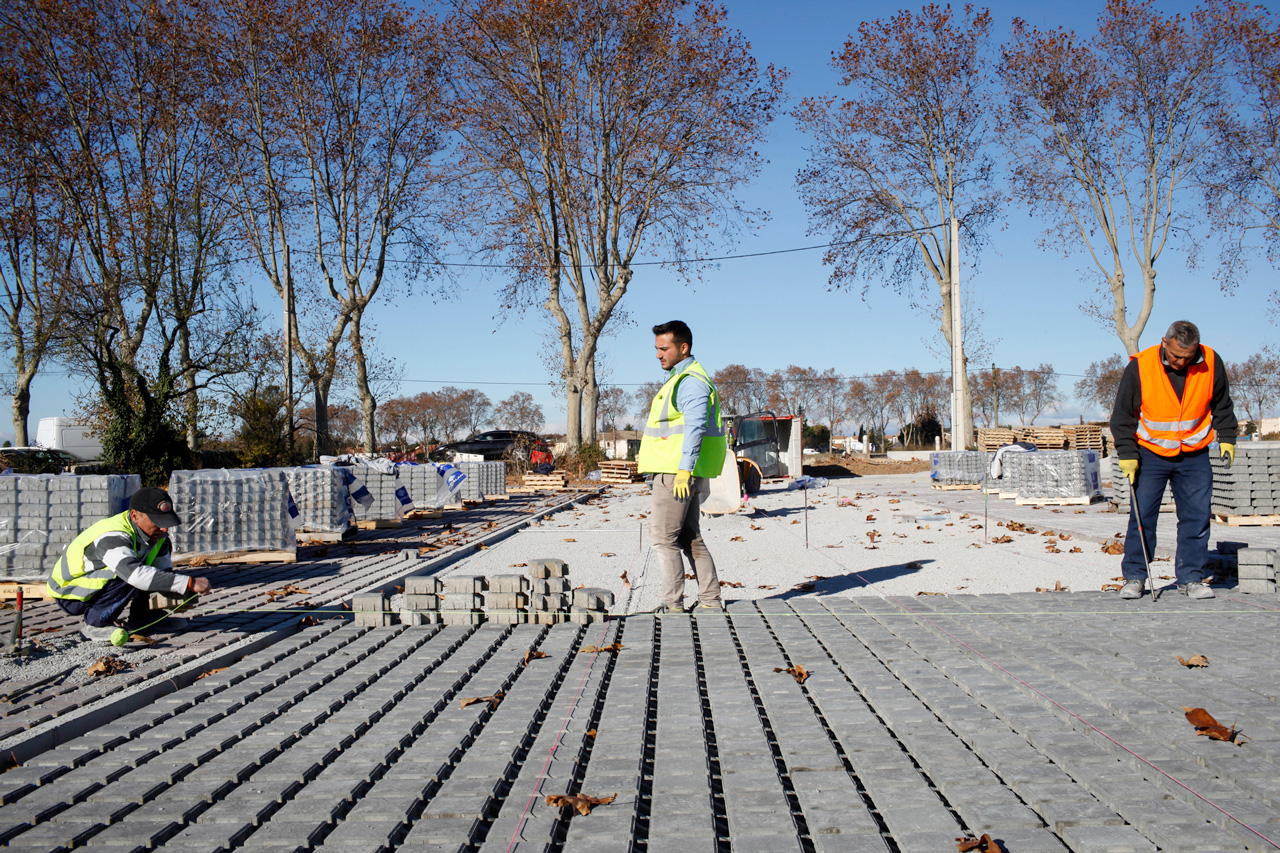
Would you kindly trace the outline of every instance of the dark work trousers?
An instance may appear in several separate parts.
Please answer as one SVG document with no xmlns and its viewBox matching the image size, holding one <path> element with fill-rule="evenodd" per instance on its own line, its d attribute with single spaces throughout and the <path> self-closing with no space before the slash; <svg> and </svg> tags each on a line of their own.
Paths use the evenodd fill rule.
<svg viewBox="0 0 1280 853">
<path fill-rule="evenodd" d="M 83 615 L 85 624 L 96 627 L 110 626 L 138 596 L 147 595 L 119 578 L 112 578 L 100 592 L 87 601 L 55 599 L 63 610 L 72 615 Z"/>
<path fill-rule="evenodd" d="M 1157 525 L 1160 505 L 1167 483 L 1171 488 L 1177 514 L 1177 545 L 1175 561 L 1175 576 L 1178 584 L 1201 581 L 1206 577 L 1207 547 L 1210 529 L 1212 474 L 1208 449 L 1166 458 L 1139 445 L 1139 465 L 1136 482 L 1131 491 L 1132 504 L 1122 566 L 1123 575 L 1128 580 L 1147 578 L 1135 509 L 1140 518 L 1145 535 L 1147 555 L 1153 557 L 1157 543 Z"/>
</svg>

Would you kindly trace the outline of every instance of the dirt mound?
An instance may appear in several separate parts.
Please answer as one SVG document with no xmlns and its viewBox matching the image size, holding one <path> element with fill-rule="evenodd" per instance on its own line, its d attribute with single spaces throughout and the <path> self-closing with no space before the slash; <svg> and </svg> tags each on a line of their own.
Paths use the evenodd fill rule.
<svg viewBox="0 0 1280 853">
<path fill-rule="evenodd" d="M 803 473 L 815 477 L 840 477 L 885 474 L 916 473 L 928 471 L 930 466 L 927 461 L 911 460 L 892 460 L 885 458 L 866 458 L 859 456 L 846 457 L 830 455 L 820 455 L 803 465 Z"/>
</svg>

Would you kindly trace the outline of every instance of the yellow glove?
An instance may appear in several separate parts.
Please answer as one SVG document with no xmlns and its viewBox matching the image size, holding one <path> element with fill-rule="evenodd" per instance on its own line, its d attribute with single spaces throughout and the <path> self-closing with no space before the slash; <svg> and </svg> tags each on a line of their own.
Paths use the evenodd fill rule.
<svg viewBox="0 0 1280 853">
<path fill-rule="evenodd" d="M 1129 481 L 1131 485 L 1135 484 L 1139 463 L 1139 459 L 1122 459 L 1117 462 L 1119 468 L 1122 473 Z"/>
<path fill-rule="evenodd" d="M 1234 462 L 1235 450 L 1235 445 L 1230 443 L 1220 443 L 1221 454 L 1221 458 L 1226 459 L 1228 467 L 1232 466 Z"/>
<path fill-rule="evenodd" d="M 679 470 L 676 474 L 673 489 L 674 496 L 679 500 L 687 500 L 690 494 L 689 483 L 691 475 L 690 471 Z"/>
</svg>

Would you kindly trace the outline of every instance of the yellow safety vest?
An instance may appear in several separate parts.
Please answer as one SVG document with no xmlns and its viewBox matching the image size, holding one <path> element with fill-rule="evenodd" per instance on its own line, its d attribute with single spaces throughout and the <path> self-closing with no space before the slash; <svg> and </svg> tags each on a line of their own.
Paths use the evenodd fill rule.
<svg viewBox="0 0 1280 853">
<path fill-rule="evenodd" d="M 717 391 L 711 379 L 698 362 L 692 361 L 681 373 L 668 379 L 652 402 L 638 454 L 638 472 L 643 473 L 674 473 L 678 471 L 683 451 L 685 428 L 685 415 L 676 409 L 678 384 L 687 377 L 695 377 L 710 387 L 710 401 L 711 417 L 706 429 L 692 475 L 709 479 L 721 473 L 727 452 L 727 442 L 722 423 Z"/>
<path fill-rule="evenodd" d="M 86 565 L 84 557 L 86 549 L 102 535 L 113 532 L 127 533 L 137 550 L 138 535 L 126 511 L 99 521 L 80 534 L 69 544 L 53 569 L 47 584 L 49 594 L 56 598 L 71 600 L 87 601 L 100 592 L 115 575 L 111 568 L 105 567 L 94 569 Z M 166 538 L 161 535 L 143 560 L 144 564 L 150 566 L 159 555 Z"/>
</svg>

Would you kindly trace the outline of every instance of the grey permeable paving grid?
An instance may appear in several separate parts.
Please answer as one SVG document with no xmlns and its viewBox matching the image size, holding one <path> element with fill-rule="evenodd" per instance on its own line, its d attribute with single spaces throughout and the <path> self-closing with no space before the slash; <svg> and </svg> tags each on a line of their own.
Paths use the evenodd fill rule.
<svg viewBox="0 0 1280 853">
<path fill-rule="evenodd" d="M 615 618 L 604 624 L 361 628 L 337 619 L 302 628 L 210 675 L 41 753 L 0 777 L 0 843 L 20 850 L 468 850 L 947 851 L 963 836 L 990 833 L 1009 853 L 1280 850 L 1280 678 L 1280 606 L 1228 593 L 1206 603 L 1171 594 L 1128 607 L 1101 593 L 887 598 L 804 597 L 734 602 L 724 614 Z M 1201 707 L 1250 738 L 1243 746 L 1199 737 L 1183 716 L 1183 706 Z M 549 794 L 618 795 L 585 815 L 545 804 Z M 1206 654 L 1209 668 L 1185 669 L 1175 655 Z M 802 684 L 784 670 L 799 666 L 809 674 Z M 522 663 L 530 648 L 546 656 Z M 468 697 L 497 698 L 460 707 Z M 617 652 L 586 650 L 616 643 Z"/>
</svg>

